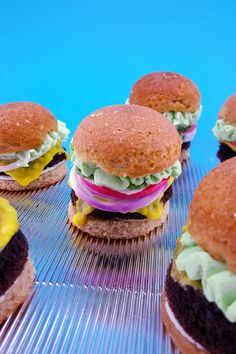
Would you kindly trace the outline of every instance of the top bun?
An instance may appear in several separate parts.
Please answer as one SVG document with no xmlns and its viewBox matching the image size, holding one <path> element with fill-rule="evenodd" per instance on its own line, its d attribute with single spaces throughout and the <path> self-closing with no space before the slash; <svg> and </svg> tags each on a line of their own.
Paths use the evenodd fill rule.
<svg viewBox="0 0 236 354">
<path fill-rule="evenodd" d="M 202 181 L 198 187 L 195 193 L 190 206 L 188 220 L 188 224 L 189 232 L 201 247 L 212 255 L 215 259 L 225 261 L 228 269 L 236 274 L 236 190 L 235 186 L 236 176 L 236 157 L 225 161 L 212 170 Z"/>
<path fill-rule="evenodd" d="M 53 114 L 45 108 L 37 104 L 26 102 L 19 102 L 15 103 L 4 104 L 0 105 L 0 154 L 7 153 L 17 152 L 35 148 L 41 145 L 45 139 L 46 135 L 51 131 L 58 131 L 58 126 L 57 121 Z"/>
<path fill-rule="evenodd" d="M 179 74 L 167 72 L 155 72 L 144 76 L 135 83 L 132 89 L 129 99 L 129 104 L 138 104 L 152 108 L 161 113 L 169 111 L 190 112 L 194 112 L 199 109 L 201 101 L 200 93 L 196 85 L 189 79 Z"/>
<path fill-rule="evenodd" d="M 227 99 L 219 112 L 219 118 L 222 119 L 228 123 L 232 125 L 236 126 L 236 93 L 232 95 Z"/>
<path fill-rule="evenodd" d="M 181 148 L 180 139 L 176 130 L 170 122 L 165 117 L 153 110 L 145 107 L 127 104 L 110 106 L 100 109 L 86 117 L 77 128 L 73 139 L 73 143 L 76 154 L 82 161 L 93 162 L 107 173 L 121 177 L 128 176 L 133 178 L 159 172 L 168 167 L 174 164 L 179 157 Z"/>
</svg>

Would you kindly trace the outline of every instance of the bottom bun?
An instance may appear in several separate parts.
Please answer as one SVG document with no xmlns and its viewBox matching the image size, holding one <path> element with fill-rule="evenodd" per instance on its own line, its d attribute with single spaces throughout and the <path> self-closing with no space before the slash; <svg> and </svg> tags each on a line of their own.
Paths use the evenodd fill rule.
<svg viewBox="0 0 236 354">
<path fill-rule="evenodd" d="M 115 239 L 129 239 L 144 236 L 148 234 L 157 227 L 163 224 L 168 214 L 169 210 L 169 202 L 165 203 L 163 210 L 162 218 L 155 221 L 146 220 L 104 220 L 96 218 L 92 216 L 88 216 L 85 225 L 74 225 L 72 219 L 76 212 L 76 207 L 70 202 L 68 211 L 69 215 L 69 219 L 71 223 L 85 233 L 98 238 Z"/>
<path fill-rule="evenodd" d="M 180 157 L 180 161 L 181 163 L 185 161 L 190 159 L 190 148 L 184 149 L 186 148 L 182 148 Z"/>
<path fill-rule="evenodd" d="M 0 298 L 0 324 L 11 314 L 24 302 L 33 286 L 35 274 L 35 270 L 31 260 L 28 259 L 21 274 L 20 275 L 13 284 Z"/>
<path fill-rule="evenodd" d="M 15 191 L 22 191 L 39 189 L 45 187 L 49 186 L 54 184 L 66 176 L 68 172 L 68 169 L 66 160 L 58 164 L 58 166 L 51 170 L 51 169 L 47 172 L 41 174 L 39 178 L 33 181 L 29 184 L 27 186 L 23 186 L 14 180 L 1 180 L 0 178 L 0 190 Z"/>
<path fill-rule="evenodd" d="M 179 332 L 175 325 L 170 318 L 167 312 L 166 308 L 166 304 L 167 300 L 165 292 L 163 292 L 162 295 L 162 318 L 165 325 L 174 344 L 175 344 L 182 354 L 209 354 L 209 352 L 203 349 L 198 348 L 195 344 L 192 343 Z"/>
</svg>

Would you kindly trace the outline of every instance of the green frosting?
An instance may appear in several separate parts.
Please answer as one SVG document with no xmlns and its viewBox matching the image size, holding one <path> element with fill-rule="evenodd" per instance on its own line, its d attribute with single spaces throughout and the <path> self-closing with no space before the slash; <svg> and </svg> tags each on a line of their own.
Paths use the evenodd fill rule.
<svg viewBox="0 0 236 354">
<path fill-rule="evenodd" d="M 43 143 L 43 144 L 36 148 L 14 153 L 2 154 L 0 154 L 0 160 L 16 160 L 20 161 L 25 165 L 23 166 L 27 167 L 30 160 L 35 159 L 36 159 L 44 154 L 48 151 L 49 151 L 51 147 L 55 146 L 58 140 L 62 140 L 60 141 L 65 142 L 70 132 L 66 127 L 65 123 L 58 120 L 58 131 L 56 132 L 52 131 L 47 134 Z"/>
<path fill-rule="evenodd" d="M 224 262 L 215 260 L 206 252 L 200 247 L 197 244 L 188 232 L 185 232 L 180 239 L 184 249 L 178 256 L 176 260 L 176 264 L 178 271 L 185 272 L 191 281 L 200 280 L 202 285 L 202 290 L 208 301 L 213 302 L 219 307 L 230 322 L 235 323 L 236 321 L 236 275 L 228 271 Z"/>
<path fill-rule="evenodd" d="M 164 116 L 174 125 L 177 130 L 181 132 L 186 130 L 190 128 L 191 126 L 195 125 L 200 117 L 202 109 L 202 105 L 200 105 L 200 107 L 197 111 L 193 112 L 182 112 L 168 111 L 163 113 Z"/>
<path fill-rule="evenodd" d="M 236 142 L 236 127 L 232 125 L 228 124 L 223 120 L 222 119 L 218 119 L 215 126 L 212 131 L 219 141 L 227 141 Z"/>
<path fill-rule="evenodd" d="M 125 189 L 133 190 L 137 189 L 138 190 L 148 186 L 159 182 L 163 179 L 171 176 L 176 179 L 181 173 L 181 164 L 178 159 L 174 165 L 170 167 L 159 173 L 147 175 L 142 177 L 132 178 L 127 176 L 123 177 L 120 177 L 108 174 L 93 163 L 80 161 L 77 157 L 74 150 L 72 142 L 70 146 L 71 153 L 71 157 L 72 163 L 76 166 L 76 170 L 79 175 L 92 181 L 97 185 L 104 186 L 116 190 L 127 190 Z"/>
</svg>

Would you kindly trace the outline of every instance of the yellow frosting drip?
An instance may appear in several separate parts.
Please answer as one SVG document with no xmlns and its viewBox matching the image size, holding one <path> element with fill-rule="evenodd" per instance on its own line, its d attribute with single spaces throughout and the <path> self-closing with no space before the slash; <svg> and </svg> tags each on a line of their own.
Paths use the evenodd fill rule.
<svg viewBox="0 0 236 354">
<path fill-rule="evenodd" d="M 0 199 L 0 250 L 2 250 L 8 243 L 17 231 L 19 229 L 19 225 L 17 217 L 17 212 L 10 204 L 7 199 L 1 198 Z"/>
<path fill-rule="evenodd" d="M 64 149 L 61 145 L 61 141 L 59 139 L 58 141 L 55 146 L 54 146 L 47 152 L 36 160 L 29 162 L 29 166 L 27 167 L 21 167 L 14 170 L 9 171 L 5 172 L 5 173 L 15 179 L 20 185 L 25 186 L 26 186 L 33 181 L 39 178 L 40 175 L 43 170 L 58 152 L 59 154 L 64 153 Z M 10 163 L 12 161 L 0 161 L 0 165 L 6 165 Z M 68 153 L 67 155 L 67 160 L 68 158 Z"/>
<path fill-rule="evenodd" d="M 75 225 L 84 225 L 86 221 L 87 215 L 91 213 L 95 208 L 94 208 L 81 199 L 78 199 L 76 203 L 76 209 L 77 211 L 75 215 L 74 215 L 72 220 Z"/>
</svg>

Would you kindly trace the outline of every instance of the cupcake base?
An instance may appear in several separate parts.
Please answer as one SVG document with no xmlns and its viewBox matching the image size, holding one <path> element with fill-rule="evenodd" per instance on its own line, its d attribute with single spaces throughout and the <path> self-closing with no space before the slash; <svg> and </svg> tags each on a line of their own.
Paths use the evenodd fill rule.
<svg viewBox="0 0 236 354">
<path fill-rule="evenodd" d="M 124 219 L 116 220 L 105 220 L 88 215 L 85 225 L 74 225 L 72 220 L 74 215 L 76 214 L 76 208 L 70 200 L 68 214 L 69 212 L 69 219 L 71 223 L 83 232 L 95 237 L 99 238 L 114 239 L 129 239 L 144 236 L 148 234 L 157 227 L 161 226 L 167 217 L 169 210 L 169 202 L 166 202 L 163 208 L 162 218 L 154 221 L 146 219 L 144 220 L 122 220 Z"/>
<path fill-rule="evenodd" d="M 178 348 L 182 354 L 210 354 L 206 350 L 197 348 L 197 346 L 191 342 L 188 338 L 184 336 L 176 326 L 176 325 L 170 317 L 167 311 L 168 305 L 169 307 L 167 300 L 165 292 L 163 292 L 162 297 L 162 318 L 165 325 L 171 338 L 174 343 Z"/>
<path fill-rule="evenodd" d="M 165 285 L 165 291 L 166 297 L 169 307 L 177 321 L 190 338 L 196 343 L 199 343 L 205 350 L 215 354 L 231 354 L 235 352 L 236 344 L 236 323 L 232 323 L 226 318 L 224 314 L 217 306 L 214 302 L 209 302 L 203 293 L 201 289 L 196 289 L 190 285 L 182 286 L 181 283 L 173 279 L 171 275 L 172 264 L 170 266 L 167 273 Z"/>
<path fill-rule="evenodd" d="M 20 275 L 13 284 L 0 298 L 0 324 L 23 303 L 27 297 L 33 285 L 34 281 L 34 277 L 35 272 L 34 267 L 31 260 L 29 258 L 25 264 L 25 265 L 23 270 Z"/>
</svg>

